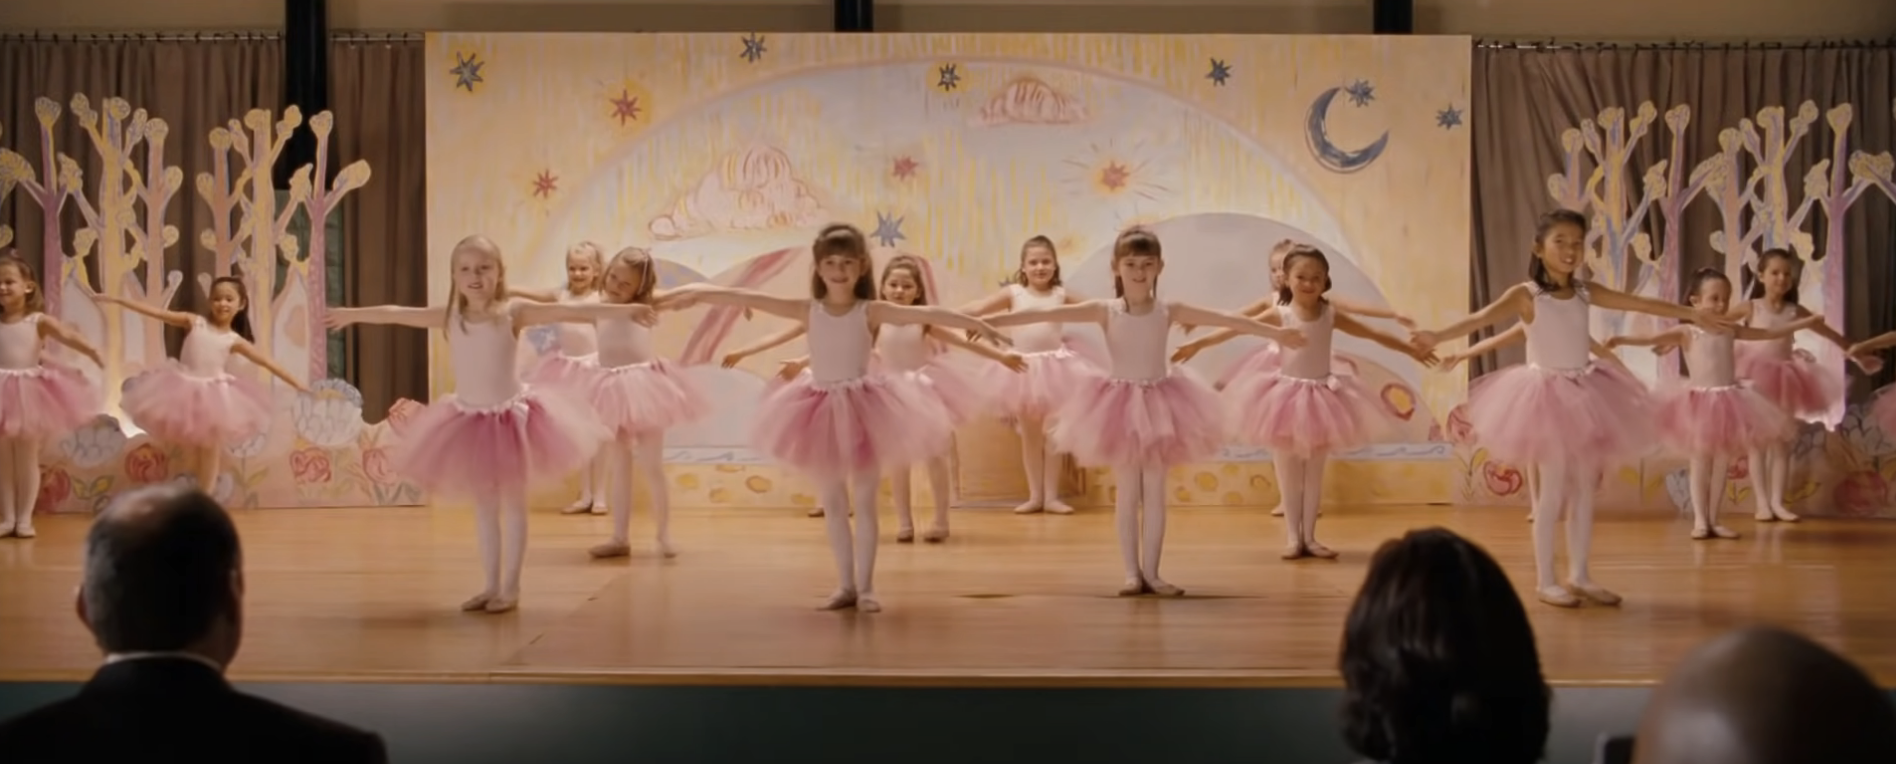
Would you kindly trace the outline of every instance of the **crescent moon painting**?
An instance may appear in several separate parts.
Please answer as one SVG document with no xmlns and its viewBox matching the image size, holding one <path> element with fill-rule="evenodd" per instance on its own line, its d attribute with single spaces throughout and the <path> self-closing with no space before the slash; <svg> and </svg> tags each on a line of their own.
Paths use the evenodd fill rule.
<svg viewBox="0 0 1896 764">
<path fill-rule="evenodd" d="M 1333 172 L 1344 174 L 1356 172 L 1376 161 L 1388 146 L 1389 134 L 1386 130 L 1377 140 L 1362 148 L 1352 151 L 1342 149 L 1331 141 L 1327 132 L 1327 118 L 1329 109 L 1336 96 L 1343 90 L 1339 87 L 1333 87 L 1325 91 L 1314 100 L 1307 114 L 1306 141 L 1313 155 L 1320 164 Z"/>
</svg>

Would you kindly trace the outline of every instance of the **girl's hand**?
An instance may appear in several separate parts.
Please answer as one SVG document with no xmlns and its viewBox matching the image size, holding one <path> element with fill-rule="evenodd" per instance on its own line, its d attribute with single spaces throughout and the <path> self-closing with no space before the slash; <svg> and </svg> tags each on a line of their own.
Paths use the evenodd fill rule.
<svg viewBox="0 0 1896 764">
<path fill-rule="evenodd" d="M 1178 326 L 1182 334 L 1188 335 L 1195 331 L 1197 327 L 1196 325 L 1187 323 L 1179 323 Z"/>
<path fill-rule="evenodd" d="M 328 328 L 334 330 L 346 328 L 354 323 L 352 315 L 344 308 L 332 308 L 324 312 L 324 325 Z"/>
<path fill-rule="evenodd" d="M 1410 356 L 1426 367 L 1433 367 L 1442 362 L 1432 350 L 1424 350 L 1417 348 L 1410 348 Z"/>
<path fill-rule="evenodd" d="M 1863 350 L 1864 342 L 1860 342 L 1850 345 L 1845 351 L 1845 355 L 1854 359 L 1861 356 L 1867 355 Z"/>
<path fill-rule="evenodd" d="M 982 328 L 975 332 L 976 336 L 1002 347 L 1011 347 L 1011 340 L 994 327 L 986 324 L 986 322 L 981 322 Z"/>
<path fill-rule="evenodd" d="M 1412 331 L 1410 339 L 1410 344 L 1420 350 L 1432 350 L 1440 343 L 1440 338 L 1435 332 L 1424 330 L 1422 331 Z"/>
<path fill-rule="evenodd" d="M 1451 371 L 1467 360 L 1469 356 L 1464 353 L 1451 353 L 1440 358 L 1439 370 L 1444 372 Z"/>
<path fill-rule="evenodd" d="M 1028 365 L 1023 356 L 1016 352 L 1012 351 L 1007 351 L 996 361 L 1013 371 L 1019 373 L 1025 371 Z"/>
<path fill-rule="evenodd" d="M 787 381 L 793 380 L 806 370 L 808 366 L 808 361 L 804 359 L 794 359 L 782 362 L 777 375 L 781 379 Z"/>
<path fill-rule="evenodd" d="M 314 395 L 313 390 L 304 384 L 296 383 L 292 385 L 301 395 Z"/>
<path fill-rule="evenodd" d="M 1602 344 L 1608 349 L 1615 349 L 1621 347 L 1624 343 L 1624 338 L 1619 336 L 1613 336 Z"/>
<path fill-rule="evenodd" d="M 1204 348 L 1197 342 L 1190 342 L 1182 345 L 1175 351 L 1171 358 L 1172 362 L 1178 364 L 1186 363 Z"/>
<path fill-rule="evenodd" d="M 628 307 L 627 312 L 630 318 L 635 322 L 646 327 L 654 326 L 658 320 L 658 313 L 651 305 L 635 304 Z"/>
<path fill-rule="evenodd" d="M 1272 337 L 1279 345 L 1288 349 L 1298 349 L 1303 347 L 1307 341 L 1304 333 L 1300 330 L 1289 330 L 1279 329 Z"/>
<path fill-rule="evenodd" d="M 1702 310 L 1697 312 L 1697 316 L 1691 321 L 1704 329 L 1727 333 L 1739 326 L 1739 322 L 1724 314 Z"/>
<path fill-rule="evenodd" d="M 1678 346 L 1673 343 L 1660 343 L 1651 346 L 1650 350 L 1656 356 L 1664 356 L 1674 351 Z"/>
<path fill-rule="evenodd" d="M 748 357 L 748 354 L 741 352 L 733 352 L 724 356 L 721 362 L 722 368 L 733 368 L 737 365 L 744 359 Z"/>
<path fill-rule="evenodd" d="M 1853 355 L 1851 359 L 1865 374 L 1874 374 L 1878 372 L 1882 369 L 1884 364 L 1880 356 L 1873 355 Z"/>
<path fill-rule="evenodd" d="M 1393 319 L 1397 324 L 1405 329 L 1413 331 L 1417 328 L 1416 322 L 1411 318 L 1405 315 L 1397 314 Z"/>
</svg>

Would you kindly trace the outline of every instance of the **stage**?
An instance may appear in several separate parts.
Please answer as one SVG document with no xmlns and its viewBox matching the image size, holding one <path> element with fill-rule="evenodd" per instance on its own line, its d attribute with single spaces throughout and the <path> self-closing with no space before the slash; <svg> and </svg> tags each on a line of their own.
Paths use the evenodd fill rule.
<svg viewBox="0 0 1896 764">
<path fill-rule="evenodd" d="M 1343 554 L 1339 561 L 1280 561 L 1281 523 L 1258 508 L 1174 510 L 1163 575 L 1188 591 L 1178 600 L 1114 597 L 1120 576 L 1109 510 L 1086 507 L 1073 516 L 1017 516 L 1004 509 L 956 510 L 953 536 L 944 544 L 896 544 L 893 514 L 885 505 L 877 585 L 887 610 L 877 615 L 814 610 L 834 582 L 821 519 L 804 517 L 801 509 L 678 509 L 673 524 L 681 556 L 665 561 L 650 550 L 648 516 L 634 515 L 632 558 L 591 561 L 584 551 L 608 533 L 609 518 L 534 512 L 521 610 L 500 616 L 460 613 L 455 606 L 479 586 L 470 517 L 455 507 L 245 511 L 236 515 L 246 550 L 246 634 L 232 677 L 249 682 L 313 682 L 1238 688 L 1336 687 L 1336 651 L 1346 611 L 1375 545 L 1409 528 L 1444 524 L 1476 539 L 1500 559 L 1528 603 L 1549 681 L 1568 687 L 1653 684 L 1689 648 L 1733 626 L 1762 621 L 1796 628 L 1849 655 L 1887 686 L 1896 684 L 1896 555 L 1896 523 L 1815 519 L 1797 524 L 1758 523 L 1736 512 L 1726 522 L 1745 536 L 1735 541 L 1690 541 L 1687 520 L 1657 511 L 1604 511 L 1596 534 L 1595 577 L 1627 598 L 1624 607 L 1560 610 L 1531 601 L 1530 525 L 1516 508 L 1331 506 L 1320 526 L 1320 538 Z M 0 680 L 68 682 L 85 678 L 99 658 L 72 611 L 86 517 L 41 517 L 38 538 L 0 543 Z"/>
</svg>

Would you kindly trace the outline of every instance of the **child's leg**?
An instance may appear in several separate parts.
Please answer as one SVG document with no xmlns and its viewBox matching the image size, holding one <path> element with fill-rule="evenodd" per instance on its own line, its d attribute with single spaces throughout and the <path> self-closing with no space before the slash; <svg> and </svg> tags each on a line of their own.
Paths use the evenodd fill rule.
<svg viewBox="0 0 1896 764">
<path fill-rule="evenodd" d="M 1787 487 L 1790 441 L 1783 441 L 1773 446 L 1770 451 L 1771 455 L 1770 468 L 1768 476 L 1770 483 L 1769 488 L 1770 512 L 1774 519 L 1787 522 L 1795 522 L 1799 520 L 1799 516 L 1787 510 L 1783 502 Z"/>
<path fill-rule="evenodd" d="M 1321 504 L 1321 489 L 1328 453 L 1316 452 L 1305 460 L 1303 471 L 1303 492 L 1300 522 L 1300 536 L 1303 546 L 1312 556 L 1329 559 L 1337 557 L 1336 553 L 1315 540 L 1315 529 Z"/>
<path fill-rule="evenodd" d="M 868 470 L 853 476 L 850 489 L 856 525 L 854 541 L 854 577 L 858 610 L 862 612 L 878 612 L 882 609 L 874 591 L 873 579 L 879 542 L 878 491 L 880 476 L 876 470 Z"/>
<path fill-rule="evenodd" d="M 562 514 L 586 514 L 595 510 L 596 504 L 595 487 L 600 495 L 608 490 L 607 483 L 597 480 L 597 467 L 600 459 L 596 457 L 594 461 L 589 463 L 580 470 L 579 498 L 562 510 Z"/>
<path fill-rule="evenodd" d="M 609 499 L 601 503 L 609 506 L 612 522 L 612 534 L 609 541 L 592 547 L 588 552 L 591 557 L 599 559 L 619 557 L 629 555 L 629 516 L 632 504 L 634 444 L 625 440 L 620 440 L 608 444 L 602 449 L 607 455 L 611 468 L 607 483 Z"/>
<path fill-rule="evenodd" d="M 218 500 L 225 498 L 218 495 L 217 477 L 219 476 L 223 448 L 220 444 L 197 448 L 197 469 L 195 475 L 198 489 Z"/>
<path fill-rule="evenodd" d="M 1021 441 L 1021 457 L 1029 488 L 1028 500 L 1016 507 L 1015 512 L 1021 514 L 1035 513 L 1044 510 L 1047 492 L 1045 463 L 1048 457 L 1046 450 L 1045 426 L 1043 420 L 1022 418 L 1016 425 Z M 1058 486 L 1057 481 L 1051 489 L 1057 494 Z"/>
<path fill-rule="evenodd" d="M 21 513 L 30 516 L 32 509 L 29 505 L 22 511 L 19 507 L 15 492 L 5 489 L 0 489 L 0 538 L 4 538 L 15 534 Z M 0 439 L 0 486 L 12 486 L 18 481 L 14 469 L 14 452 L 21 439 Z"/>
<path fill-rule="evenodd" d="M 941 542 L 949 537 L 949 504 L 950 500 L 949 463 L 946 456 L 939 456 L 928 460 L 927 467 L 930 487 L 934 502 L 934 516 L 930 529 L 923 534 L 924 540 L 933 543 Z"/>
<path fill-rule="evenodd" d="M 1707 484 L 1707 511 L 1708 529 L 1714 537 L 1725 539 L 1736 539 L 1740 535 L 1718 522 L 1724 491 L 1725 477 L 1728 473 L 1729 459 L 1725 457 L 1718 457 L 1711 460 Z"/>
<path fill-rule="evenodd" d="M 662 431 L 641 434 L 633 445 L 632 463 L 638 476 L 643 479 L 655 526 L 655 543 L 662 556 L 668 558 L 677 556 L 677 550 L 671 540 L 669 520 L 669 488 L 664 471 L 664 435 Z M 622 496 L 615 494 L 610 500 L 612 512 L 619 513 L 622 501 L 626 506 L 625 514 L 629 514 L 632 497 L 629 488 Z M 626 532 L 622 521 L 617 531 L 622 535 Z"/>
<path fill-rule="evenodd" d="M 1115 483 L 1115 525 L 1120 544 L 1125 575 L 1125 582 L 1119 592 L 1120 596 L 1134 596 L 1145 593 L 1146 589 L 1140 566 L 1139 543 L 1139 522 L 1138 505 L 1141 500 L 1143 491 L 1143 470 L 1136 466 L 1120 466 L 1113 468 Z"/>
<path fill-rule="evenodd" d="M 855 580 L 853 545 L 849 520 L 849 487 L 843 479 L 830 479 L 821 483 L 819 502 L 838 575 L 839 586 L 820 609 L 833 610 L 855 607 L 858 597 Z"/>
<path fill-rule="evenodd" d="M 1044 499 L 1044 507 L 1047 512 L 1055 514 L 1070 514 L 1074 511 L 1072 507 L 1063 501 L 1060 495 L 1065 465 L 1065 458 L 1052 443 L 1050 438 L 1042 437 L 1044 442 L 1042 463 Z"/>
<path fill-rule="evenodd" d="M 1539 494 L 1539 469 L 1537 465 L 1531 465 L 1527 468 L 1525 479 L 1530 505 L 1528 516 L 1529 522 L 1533 522 L 1535 518 L 1536 506 Z"/>
<path fill-rule="evenodd" d="M 1566 524 L 1570 570 L 1570 585 L 1584 598 L 1598 604 L 1612 606 L 1620 603 L 1620 597 L 1591 581 L 1589 568 L 1591 540 L 1594 523 L 1594 505 L 1596 489 L 1596 469 L 1589 467 L 1582 471 L 1570 472 L 1570 478 L 1585 475 L 1584 479 L 1573 481 L 1570 488 L 1573 499 L 1568 511 Z"/>
<path fill-rule="evenodd" d="M 1771 510 L 1770 482 L 1767 476 L 1769 469 L 1772 448 L 1751 450 L 1748 454 L 1748 477 L 1753 491 L 1755 507 L 1754 518 L 1760 521 L 1770 521 L 1776 519 Z"/>
<path fill-rule="evenodd" d="M 591 511 L 595 515 L 609 514 L 610 502 L 604 500 L 609 490 L 609 472 L 611 468 L 609 453 L 603 449 L 593 459 L 584 475 L 595 498 Z"/>
<path fill-rule="evenodd" d="M 1147 465 L 1142 468 L 1140 497 L 1141 507 L 1141 573 L 1146 589 L 1159 596 L 1181 596 L 1184 592 L 1181 588 L 1164 581 L 1158 574 L 1164 544 L 1167 516 L 1165 491 L 1166 483 L 1166 467 L 1162 465 Z"/>
<path fill-rule="evenodd" d="M 1535 559 L 1537 596 L 1543 603 L 1563 607 L 1578 606 L 1578 597 L 1559 585 L 1554 572 L 1556 535 L 1560 532 L 1557 518 L 1561 516 L 1566 493 L 1574 481 L 1568 473 L 1585 474 L 1589 469 L 1584 467 L 1572 468 L 1560 463 L 1539 464 L 1539 492 L 1534 502 L 1535 518 L 1533 533 Z"/>
<path fill-rule="evenodd" d="M 898 515 L 898 528 L 897 541 L 901 543 L 913 542 L 914 532 L 910 478 L 912 469 L 906 465 L 893 471 L 890 476 L 893 501 Z"/>
<path fill-rule="evenodd" d="M 41 482 L 40 467 L 40 444 L 37 440 L 22 438 L 14 443 L 11 455 L 12 473 L 11 489 L 17 520 L 14 532 L 19 538 L 33 538 L 37 535 L 33 525 L 34 514 Z"/>
<path fill-rule="evenodd" d="M 1273 463 L 1280 489 L 1280 505 L 1285 511 L 1286 546 L 1282 555 L 1283 559 L 1295 559 L 1305 556 L 1307 551 L 1303 542 L 1301 517 L 1304 504 L 1304 458 L 1286 452 L 1273 454 Z"/>
<path fill-rule="evenodd" d="M 1711 523 L 1709 506 L 1711 487 L 1711 457 L 1707 455 L 1696 455 L 1689 460 L 1689 502 L 1693 520 L 1692 539 L 1705 539 L 1711 537 L 1710 527 Z"/>
<path fill-rule="evenodd" d="M 498 594 L 486 604 L 485 609 L 487 613 L 501 613 L 516 609 L 520 594 L 520 583 L 527 542 L 527 501 L 525 489 L 521 489 L 516 493 L 500 497 L 498 507 L 498 524 L 502 539 L 501 552 L 502 575 Z"/>
<path fill-rule="evenodd" d="M 499 595 L 500 583 L 500 500 L 498 496 L 480 495 L 474 500 L 476 532 L 483 573 L 484 586 L 480 593 L 464 602 L 461 608 L 465 611 L 483 610 Z"/>
</svg>

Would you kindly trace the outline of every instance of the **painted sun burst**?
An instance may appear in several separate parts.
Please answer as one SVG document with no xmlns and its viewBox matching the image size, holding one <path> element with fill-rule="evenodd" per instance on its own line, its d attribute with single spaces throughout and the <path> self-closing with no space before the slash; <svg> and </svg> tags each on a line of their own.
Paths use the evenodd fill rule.
<svg viewBox="0 0 1896 764">
<path fill-rule="evenodd" d="M 1116 217 L 1122 221 L 1138 217 L 1153 210 L 1171 193 L 1171 188 L 1161 182 L 1155 164 L 1156 152 L 1150 150 L 1145 141 L 1120 146 L 1112 142 L 1091 144 L 1064 161 L 1064 185 L 1074 199 L 1106 204 L 1112 207 Z"/>
</svg>

